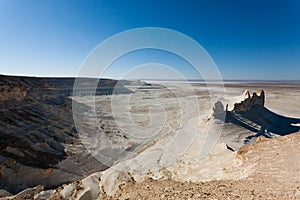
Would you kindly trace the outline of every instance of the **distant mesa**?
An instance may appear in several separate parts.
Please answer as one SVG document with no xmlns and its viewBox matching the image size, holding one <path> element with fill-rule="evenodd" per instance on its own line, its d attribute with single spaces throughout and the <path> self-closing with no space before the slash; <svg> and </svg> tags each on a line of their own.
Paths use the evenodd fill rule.
<svg viewBox="0 0 300 200">
<path fill-rule="evenodd" d="M 20 100 L 24 100 L 24 99 L 29 97 L 33 98 L 38 99 L 48 98 L 49 96 L 53 97 L 57 97 L 58 96 L 56 88 L 48 82 L 43 79 L 44 78 L 30 77 L 26 77 L 8 76 L 0 75 L 0 101 Z"/>
<path fill-rule="evenodd" d="M 57 88 L 59 92 L 65 95 L 70 96 L 86 96 L 101 95 L 124 94 L 129 94 L 133 93 L 133 92 L 125 87 L 124 88 L 124 84 L 130 84 L 130 81 L 119 81 L 111 79 L 107 79 L 87 78 L 46 78 L 46 80 Z"/>
<path fill-rule="evenodd" d="M 19 100 L 24 100 L 25 98 L 38 99 L 44 99 L 56 97 L 61 96 L 70 96 L 74 95 L 78 96 L 101 95 L 124 94 L 130 94 L 134 92 L 129 89 L 123 86 L 127 85 L 131 85 L 136 84 L 140 86 L 147 83 L 140 81 L 133 81 L 121 80 L 119 81 L 111 79 L 82 78 L 76 78 L 72 77 L 66 78 L 45 78 L 33 77 L 11 76 L 0 75 L 0 101 Z M 76 81 L 76 88 L 73 87 Z"/>
</svg>

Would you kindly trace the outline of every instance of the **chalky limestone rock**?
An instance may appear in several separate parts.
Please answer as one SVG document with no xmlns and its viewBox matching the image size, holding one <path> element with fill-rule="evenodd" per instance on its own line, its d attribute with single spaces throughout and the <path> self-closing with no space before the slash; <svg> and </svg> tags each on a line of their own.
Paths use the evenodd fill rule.
<svg viewBox="0 0 300 200">
<path fill-rule="evenodd" d="M 245 97 L 244 101 L 243 101 L 239 103 L 236 103 L 235 102 L 233 111 L 238 112 L 242 112 L 247 111 L 254 105 L 259 105 L 264 106 L 265 100 L 265 94 L 263 90 L 259 90 L 251 96 L 249 91 L 245 91 L 244 95 Z"/>
<path fill-rule="evenodd" d="M 251 107 L 255 105 L 259 105 L 264 106 L 265 100 L 265 94 L 264 90 L 259 90 L 256 92 L 254 92 L 252 96 L 248 90 L 246 90 L 243 95 L 243 100 L 240 102 L 238 102 L 234 103 L 234 106 L 232 110 L 228 110 L 228 104 L 227 104 L 225 109 L 224 106 L 222 102 L 221 101 L 217 101 L 214 106 L 213 109 L 213 115 L 215 118 L 219 118 L 224 115 L 225 115 L 225 111 L 241 112 L 245 112 L 250 110 Z"/>
</svg>

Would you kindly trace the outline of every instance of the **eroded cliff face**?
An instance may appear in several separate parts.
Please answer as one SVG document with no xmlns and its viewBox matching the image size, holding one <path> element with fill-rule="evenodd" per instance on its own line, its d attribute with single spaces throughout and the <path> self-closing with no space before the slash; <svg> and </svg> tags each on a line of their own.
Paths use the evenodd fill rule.
<svg viewBox="0 0 300 200">
<path fill-rule="evenodd" d="M 228 107 L 228 105 L 227 103 L 225 108 L 224 103 L 228 102 L 227 101 L 223 102 L 221 101 L 217 101 L 214 106 L 213 109 L 213 113 L 212 115 L 216 118 L 224 118 L 225 113 L 226 111 L 241 112 L 245 112 L 250 110 L 252 106 L 257 105 L 264 106 L 265 102 L 265 94 L 264 90 L 259 90 L 256 92 L 251 96 L 250 92 L 247 90 L 243 93 L 242 98 L 244 100 L 238 100 L 241 102 L 234 102 L 233 106 L 234 105 L 232 110 L 231 111 Z"/>
<path fill-rule="evenodd" d="M 236 103 L 235 102 L 233 111 L 240 112 L 248 111 L 253 105 L 259 105 L 264 106 L 265 100 L 265 94 L 263 90 L 258 90 L 255 94 L 255 91 L 252 96 L 251 96 L 249 91 L 245 91 L 244 94 L 245 99 L 239 103 Z"/>
<path fill-rule="evenodd" d="M 57 97 L 59 96 L 55 87 L 47 81 L 45 79 L 33 77 L 17 77 L 0 75 L 0 101 L 18 101 L 28 99 L 34 99 L 34 100 L 50 98 Z"/>
<path fill-rule="evenodd" d="M 65 144 L 69 144 L 74 143 L 76 132 L 72 121 L 71 104 L 71 100 L 57 92 L 55 87 L 42 78 L 28 77 L 22 77 L 0 76 L 0 177 L 0 186 L 5 189 L 11 192 L 17 192 L 35 184 L 39 181 L 45 182 L 57 164 L 66 158 Z M 53 182 L 45 185 L 56 184 Z"/>
<path fill-rule="evenodd" d="M 62 92 L 63 84 L 60 89 L 53 85 L 49 79 L 30 77 L 22 77 L 4 76 L 0 75 L 0 180 L 0 188 L 4 189 L 12 193 L 15 193 L 27 188 L 42 184 L 46 188 L 56 187 L 64 183 L 74 181 L 90 174 L 96 171 L 101 171 L 108 168 L 89 155 L 78 136 L 73 120 L 72 109 L 72 101 L 69 97 L 70 93 Z M 89 109 L 85 106 L 78 103 L 78 108 L 82 109 L 83 112 Z M 67 89 L 72 90 L 72 82 Z M 61 79 L 62 83 L 68 82 L 64 79 Z"/>
<path fill-rule="evenodd" d="M 82 143 L 79 137 L 73 121 L 72 104 L 72 100 L 69 96 L 73 94 L 73 87 L 75 78 L 48 78 L 8 76 L 0 75 L 0 184 L 0 188 L 15 193 L 27 188 L 42 184 L 45 189 L 56 187 L 65 183 L 77 180 L 94 172 L 106 169 L 107 167 L 91 156 Z M 91 95 L 106 95 L 118 93 L 127 94 L 133 92 L 122 85 L 118 85 L 116 80 L 104 79 L 92 79 L 82 78 L 75 94 L 80 96 Z M 91 108 L 75 101 L 73 102 L 82 114 L 86 112 Z M 93 85 L 97 86 L 96 93 L 93 89 Z M 4 192 L 0 191 L 0 198 Z"/>
<path fill-rule="evenodd" d="M 15 100 L 21 100 L 25 98 L 26 97 L 26 93 L 27 89 L 26 87 L 20 84 L 13 84 L 9 85 L 1 85 L 0 88 L 0 101 Z"/>
</svg>

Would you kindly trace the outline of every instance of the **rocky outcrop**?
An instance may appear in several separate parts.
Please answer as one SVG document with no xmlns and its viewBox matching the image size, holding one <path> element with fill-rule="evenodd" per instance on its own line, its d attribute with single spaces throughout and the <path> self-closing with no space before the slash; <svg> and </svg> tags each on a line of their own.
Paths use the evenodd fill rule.
<svg viewBox="0 0 300 200">
<path fill-rule="evenodd" d="M 213 110 L 213 116 L 215 119 L 219 119 L 227 124 L 233 124 L 245 131 L 249 132 L 248 135 L 244 134 L 243 144 L 255 143 L 255 138 L 261 136 L 269 138 L 273 138 L 291 134 L 300 131 L 299 122 L 300 124 L 300 119 L 296 118 L 287 117 L 273 112 L 264 106 L 265 100 L 265 94 L 263 90 L 259 90 L 251 96 L 248 90 L 243 95 L 243 100 L 239 103 L 235 103 L 233 111 L 229 111 L 227 105 L 225 111 L 223 105 L 220 101 L 216 102 L 215 106 Z M 225 137 L 226 143 L 230 146 L 232 146 L 233 142 L 228 140 Z M 237 98 L 232 97 L 233 100 L 236 100 Z M 228 101 L 228 100 L 224 102 L 233 102 L 235 101 Z M 241 99 L 240 95 L 237 99 Z"/>
<path fill-rule="evenodd" d="M 245 112 L 251 109 L 251 107 L 255 105 L 259 105 L 264 106 L 265 100 L 265 94 L 263 90 L 259 90 L 251 96 L 249 91 L 247 90 L 246 90 L 243 95 L 242 101 L 234 103 L 234 106 L 232 110 L 229 110 L 228 108 L 228 104 L 227 104 L 225 109 L 224 106 L 222 102 L 221 101 L 217 101 L 214 106 L 213 109 L 213 113 L 212 115 L 216 118 L 224 117 L 225 113 L 225 111 L 241 112 Z"/>
<path fill-rule="evenodd" d="M 254 105 L 259 105 L 264 106 L 265 98 L 265 94 L 263 90 L 259 90 L 251 96 L 249 91 L 245 91 L 244 94 L 245 99 L 241 102 L 239 103 L 235 103 L 234 106 L 233 111 L 238 112 L 242 112 L 247 111 Z"/>
<path fill-rule="evenodd" d="M 15 100 L 21 100 L 25 98 L 26 96 L 26 87 L 20 84 L 12 84 L 8 85 L 1 85 L 0 88 L 0 101 Z"/>
<path fill-rule="evenodd" d="M 58 95 L 55 87 L 46 81 L 41 78 L 31 77 L 16 77 L 6 76 L 0 75 L 0 101 L 18 101 L 26 99 L 24 98 L 31 99 L 43 99 L 56 96 Z"/>
<path fill-rule="evenodd" d="M 224 106 L 221 101 L 217 101 L 214 106 L 213 109 L 213 115 L 214 117 L 218 117 L 223 115 L 225 114 L 224 110 Z"/>
</svg>

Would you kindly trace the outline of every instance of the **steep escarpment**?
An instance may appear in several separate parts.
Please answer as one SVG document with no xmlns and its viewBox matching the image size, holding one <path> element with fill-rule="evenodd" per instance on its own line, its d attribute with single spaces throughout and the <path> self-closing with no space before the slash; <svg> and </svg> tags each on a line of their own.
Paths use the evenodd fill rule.
<svg viewBox="0 0 300 200">
<path fill-rule="evenodd" d="M 0 78 L 0 178 L 0 188 L 4 189 L 12 193 L 18 192 L 26 188 L 35 186 L 41 183 L 46 188 L 52 188 L 67 182 L 74 181 L 93 172 L 102 170 L 108 167 L 100 163 L 87 152 L 78 135 L 73 121 L 72 106 L 72 100 L 68 97 L 73 93 L 72 91 L 75 78 L 46 78 L 5 76 L 1 75 Z M 116 81 L 107 79 L 108 80 L 102 80 L 97 91 L 110 91 L 112 86 L 116 85 Z M 91 79 L 83 79 L 80 95 L 90 95 Z M 76 107 L 84 112 L 90 109 L 86 106 L 76 102 L 73 103 L 78 104 Z M 122 86 L 119 86 L 125 94 L 131 91 Z"/>
<path fill-rule="evenodd" d="M 47 81 L 41 78 L 29 77 L 19 77 L 1 76 L 0 86 L 1 90 L 0 107 L 0 133 L 1 137 L 0 144 L 0 186 L 12 192 L 16 192 L 33 185 L 34 181 L 26 181 L 26 173 L 34 173 L 37 175 L 36 180 L 43 182 L 42 174 L 51 169 L 56 167 L 56 165 L 67 157 L 64 145 L 74 143 L 76 136 L 76 131 L 72 119 L 71 104 L 71 100 L 65 96 L 58 93 L 56 88 Z"/>
<path fill-rule="evenodd" d="M 0 75 L 0 101 L 19 100 L 24 100 L 25 98 L 30 99 L 30 98 L 39 99 L 50 97 L 57 96 L 56 89 L 55 87 L 46 81 L 41 78 L 31 77 L 17 77 Z"/>
<path fill-rule="evenodd" d="M 1 110 L 0 121 L 0 132 L 1 136 L 0 145 L 1 149 L 0 152 L 2 156 L 13 158 L 20 163 L 32 166 L 46 168 L 58 162 L 66 156 L 62 142 L 71 142 L 76 132 L 72 126 L 71 113 L 71 101 L 64 96 L 58 94 L 55 87 L 42 79 L 38 78 L 14 77 L 9 77 L 1 76 L 1 97 L 0 106 Z M 65 130 L 61 133 L 56 130 Z"/>
</svg>

